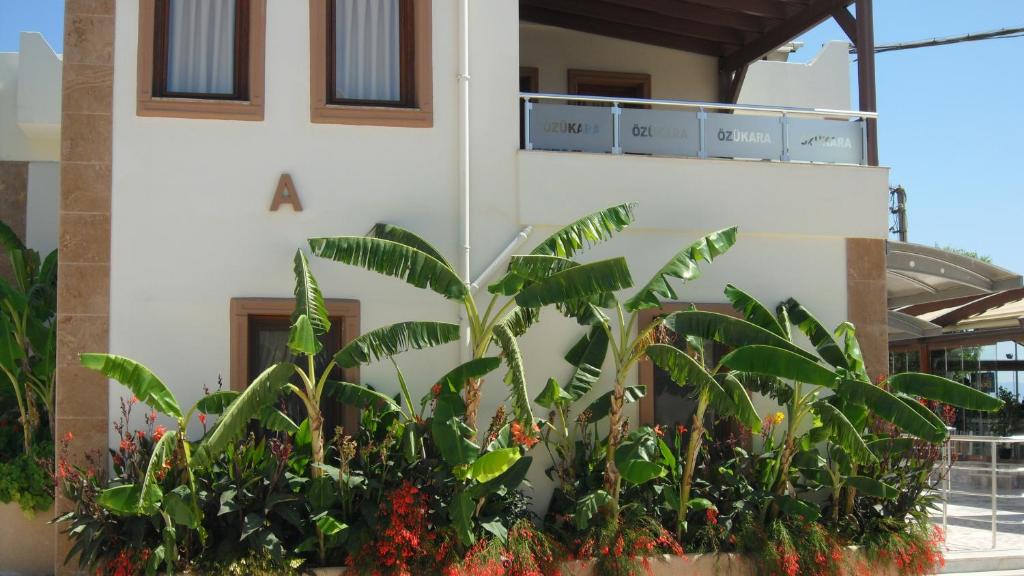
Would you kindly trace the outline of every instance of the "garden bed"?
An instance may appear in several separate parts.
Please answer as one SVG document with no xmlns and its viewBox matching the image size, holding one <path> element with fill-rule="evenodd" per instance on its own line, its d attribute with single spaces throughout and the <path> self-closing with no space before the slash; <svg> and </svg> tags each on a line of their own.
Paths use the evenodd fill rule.
<svg viewBox="0 0 1024 576">
<path fill-rule="evenodd" d="M 737 554 L 699 554 L 697 555 L 677 556 L 665 555 L 649 558 L 648 563 L 649 567 L 648 576 L 678 576 L 684 574 L 688 576 L 758 576 L 759 572 L 754 564 L 747 559 Z M 565 564 L 562 576 L 599 576 L 596 571 L 594 562 L 583 562 L 578 561 Z M 844 574 L 849 575 L 863 573 L 857 569 L 866 565 L 862 552 L 851 548 L 846 553 Z M 869 569 L 872 576 L 898 576 L 899 572 L 895 567 L 883 567 L 872 564 Z M 346 576 L 347 572 L 345 568 L 318 568 L 313 570 L 315 576 Z"/>
<path fill-rule="evenodd" d="M 29 519 L 17 503 L 0 504 L 0 569 L 0 573 L 7 575 L 30 576 L 53 574 L 55 530 L 48 522 L 52 515 L 51 511 L 39 512 Z"/>
</svg>

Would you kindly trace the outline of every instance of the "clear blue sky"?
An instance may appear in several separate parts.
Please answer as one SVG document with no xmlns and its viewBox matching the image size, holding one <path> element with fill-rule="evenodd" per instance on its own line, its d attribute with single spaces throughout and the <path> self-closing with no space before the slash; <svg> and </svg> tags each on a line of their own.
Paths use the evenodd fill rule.
<svg viewBox="0 0 1024 576">
<path fill-rule="evenodd" d="M 892 167 L 891 184 L 902 184 L 909 192 L 911 242 L 948 244 L 990 255 L 996 263 L 1024 273 L 1024 175 L 1024 147 L 1020 144 L 1024 128 L 1024 37 L 880 54 L 877 58 L 877 74 L 881 163 Z M 875 0 L 876 43 L 914 40 L 1024 25 L 1024 0 Z M 0 0 L 0 51 L 16 50 L 19 30 L 40 31 L 57 51 L 61 50 L 63 0 Z M 794 58 L 802 61 L 812 57 L 823 42 L 846 37 L 831 20 L 799 38 L 807 44 Z"/>
</svg>

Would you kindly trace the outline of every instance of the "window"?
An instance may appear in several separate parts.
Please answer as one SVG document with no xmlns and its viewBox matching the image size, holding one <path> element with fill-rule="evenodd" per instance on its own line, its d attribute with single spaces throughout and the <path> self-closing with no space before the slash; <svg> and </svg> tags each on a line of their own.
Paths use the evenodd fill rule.
<svg viewBox="0 0 1024 576">
<path fill-rule="evenodd" d="M 428 127 L 432 125 L 431 30 L 431 0 L 311 0 L 311 92 L 311 121 L 321 123 L 371 124 L 393 126 Z"/>
<path fill-rule="evenodd" d="M 672 431 L 679 424 L 691 428 L 697 401 L 692 388 L 682 388 L 672 382 L 668 375 L 657 367 L 648 358 L 639 363 L 639 384 L 645 386 L 647 393 L 640 401 L 639 414 L 641 425 L 661 425 Z M 671 303 L 658 309 L 641 312 L 638 322 L 640 326 L 646 326 L 671 313 L 690 309 L 691 304 Z M 740 437 L 739 428 L 731 421 L 721 422 L 715 427 L 713 415 L 709 409 L 705 419 L 705 427 L 717 437 Z M 708 364 L 715 365 L 728 351 L 725 347 L 717 343 L 709 342 L 705 354 Z M 739 315 L 729 304 L 693 304 L 700 310 L 737 316 Z M 676 346 L 684 350 L 685 342 L 672 342 Z"/>
<path fill-rule="evenodd" d="M 140 27 L 138 59 L 138 114 L 144 116 L 161 116 L 250 120 L 261 120 L 263 116 L 263 99 L 265 19 L 265 0 L 141 0 L 140 5 Z"/>
<path fill-rule="evenodd" d="M 232 390 L 242 390 L 257 376 L 274 363 L 291 360 L 292 356 L 287 346 L 294 300 L 288 299 L 237 298 L 231 300 L 231 371 L 230 380 Z M 353 301 L 339 300 L 326 300 L 326 305 L 332 326 L 323 339 L 324 346 L 315 363 L 318 371 L 325 369 L 334 353 L 359 334 L 359 304 Z M 325 417 L 326 437 L 330 438 L 336 427 L 341 426 L 351 433 L 358 425 L 358 411 L 326 398 L 321 408 Z M 289 396 L 286 400 L 287 413 L 298 422 L 305 418 L 305 410 L 296 398 Z M 346 370 L 337 369 L 331 378 L 352 382 L 359 382 L 358 369 Z"/>
</svg>

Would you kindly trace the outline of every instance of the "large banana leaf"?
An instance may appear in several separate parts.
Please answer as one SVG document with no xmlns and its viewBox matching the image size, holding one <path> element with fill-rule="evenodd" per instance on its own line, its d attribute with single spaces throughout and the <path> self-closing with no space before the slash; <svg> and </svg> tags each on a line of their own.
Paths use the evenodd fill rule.
<svg viewBox="0 0 1024 576">
<path fill-rule="evenodd" d="M 506 275 L 488 287 L 489 292 L 506 296 L 516 295 L 527 283 L 538 281 L 551 275 L 580 265 L 578 263 L 568 259 L 555 256 L 543 255 L 517 255 L 511 257 Z"/>
<path fill-rule="evenodd" d="M 343 368 L 352 368 L 373 361 L 391 357 L 411 349 L 421 349 L 441 345 L 459 340 L 460 336 L 460 328 L 457 324 L 428 321 L 412 321 L 393 324 L 373 330 L 354 339 L 334 355 L 334 361 Z"/>
<path fill-rule="evenodd" d="M 377 223 L 370 231 L 367 236 L 393 241 L 423 252 L 442 263 L 450 269 L 454 270 L 454 268 L 437 249 L 424 239 L 410 231 L 394 225 L 389 224 Z"/>
<path fill-rule="evenodd" d="M 861 476 L 850 476 L 845 479 L 846 484 L 851 487 L 855 488 L 861 493 L 865 495 L 885 499 L 895 499 L 900 495 L 900 491 L 894 487 L 890 485 L 869 477 Z"/>
<path fill-rule="evenodd" d="M 837 392 L 844 400 L 865 406 L 877 415 L 895 425 L 904 432 L 932 442 L 939 442 L 945 439 L 947 433 L 944 427 L 938 428 L 931 422 L 905 403 L 895 396 L 869 382 L 847 379 L 841 379 Z"/>
<path fill-rule="evenodd" d="M 519 337 L 525 334 L 528 329 L 540 319 L 540 308 L 527 308 L 515 306 L 500 320 L 495 324 L 503 326 L 510 330 L 514 336 Z"/>
<path fill-rule="evenodd" d="M 798 354 L 816 362 L 817 357 L 789 341 L 770 331 L 745 320 L 718 313 L 692 310 L 673 313 L 663 319 L 663 324 L 675 333 L 682 336 L 692 336 L 707 340 L 711 340 L 735 348 L 751 345 L 763 345 L 772 346 Z"/>
<path fill-rule="evenodd" d="M 612 398 L 614 389 L 603 394 L 594 400 L 584 411 L 589 414 L 589 422 L 596 422 L 608 416 L 610 411 Z M 641 399 L 646 393 L 646 386 L 629 386 L 624 389 L 624 395 L 623 400 L 625 404 L 633 403 Z"/>
<path fill-rule="evenodd" d="M 733 414 L 737 420 L 749 428 L 755 433 L 759 433 L 761 429 L 761 420 L 745 387 L 734 375 L 727 373 L 716 375 L 716 380 L 730 400 L 733 408 Z M 717 402 L 715 406 L 716 410 L 722 410 Z"/>
<path fill-rule="evenodd" d="M 859 463 L 868 463 L 877 461 L 876 457 L 865 442 L 859 430 L 857 430 L 840 410 L 827 401 L 822 400 L 815 403 L 812 408 L 820 420 L 823 427 L 828 430 L 832 442 L 843 447 L 853 460 Z"/>
<path fill-rule="evenodd" d="M 509 370 L 505 377 L 505 382 L 509 386 L 511 399 L 516 418 L 526 430 L 530 430 L 534 422 L 522 357 L 515 336 L 506 326 L 500 325 L 495 327 L 494 332 L 495 340 L 502 351 Z"/>
<path fill-rule="evenodd" d="M 852 323 L 848 322 L 844 322 L 837 327 L 834 333 L 836 338 L 843 340 L 844 352 L 846 358 L 850 366 L 850 370 L 862 379 L 871 380 L 867 372 L 859 342 L 856 336 L 856 329 Z"/>
<path fill-rule="evenodd" d="M 604 209 L 585 216 L 559 230 L 543 241 L 530 253 L 534 255 L 546 255 L 570 258 L 580 251 L 609 239 L 616 233 L 629 226 L 634 220 L 635 203 L 626 203 Z"/>
<path fill-rule="evenodd" d="M 394 399 L 382 393 L 363 385 L 345 382 L 328 381 L 325 391 L 331 397 L 344 404 L 364 409 L 369 406 L 377 405 L 384 406 L 391 410 L 401 412 L 401 408 Z"/>
<path fill-rule="evenodd" d="M 395 241 L 368 237 L 332 237 L 308 239 L 313 254 L 320 257 L 359 267 L 385 275 L 399 278 L 412 285 L 421 288 L 428 288 L 450 299 L 464 299 L 468 294 L 468 288 L 464 281 L 445 263 L 420 250 Z"/>
<path fill-rule="evenodd" d="M 227 446 L 245 435 L 249 421 L 259 417 L 266 407 L 274 405 L 284 390 L 294 372 L 294 366 L 289 363 L 280 363 L 271 366 L 262 373 L 225 409 L 212 429 L 202 440 L 196 452 L 196 457 L 202 462 L 208 462 L 223 451 Z"/>
<path fill-rule="evenodd" d="M 470 471 L 470 478 L 481 483 L 488 482 L 497 478 L 503 474 L 521 458 L 521 450 L 517 447 L 512 447 L 492 451 L 485 454 L 473 462 Z"/>
<path fill-rule="evenodd" d="M 458 366 L 450 371 L 440 378 L 437 382 L 443 386 L 456 393 L 460 393 L 467 381 L 471 379 L 478 379 L 483 377 L 497 368 L 501 362 L 500 358 L 496 357 L 481 357 L 469 361 Z"/>
<path fill-rule="evenodd" d="M 843 350 L 835 340 L 830 332 L 805 308 L 794 299 L 790 298 L 783 304 L 793 325 L 797 326 L 810 340 L 824 360 L 836 368 L 851 369 Z"/>
<path fill-rule="evenodd" d="M 774 314 L 759 301 L 740 289 L 729 283 L 725 289 L 725 294 L 735 309 L 741 312 L 746 320 L 763 328 L 783 338 L 788 340 L 789 336 Z"/>
<path fill-rule="evenodd" d="M 542 307 L 546 305 L 579 300 L 633 286 L 627 263 L 624 258 L 619 257 L 569 268 L 545 278 L 526 287 L 515 296 L 516 303 L 522 307 Z"/>
<path fill-rule="evenodd" d="M 0 220 L 0 245 L 9 253 L 17 251 L 18 252 L 26 250 L 26 247 L 22 241 L 14 231 L 7 224 Z"/>
<path fill-rule="evenodd" d="M 316 336 L 322 336 L 330 330 L 330 322 L 324 300 L 321 291 L 311 270 L 307 258 L 301 250 L 297 250 L 294 259 L 294 272 L 296 281 L 294 291 L 296 306 L 291 319 L 293 324 L 302 314 L 308 318 Z"/>
<path fill-rule="evenodd" d="M 599 379 L 607 355 L 609 342 L 607 333 L 602 326 L 594 326 L 569 350 L 564 359 L 576 368 L 573 373 L 565 388 L 565 392 L 569 394 L 573 400 L 577 400 L 587 394 Z"/>
<path fill-rule="evenodd" d="M 143 365 L 125 357 L 107 354 L 97 354 L 87 353 L 80 356 L 80 362 L 84 367 L 101 372 L 108 377 L 117 381 L 129 389 L 137 399 L 154 409 L 175 419 L 181 419 L 183 415 L 180 407 L 174 395 L 161 380 Z"/>
<path fill-rule="evenodd" d="M 887 381 L 888 387 L 891 391 L 917 396 L 971 410 L 986 411 L 998 411 L 1003 405 L 1002 401 L 985 393 L 946 378 L 933 375 L 918 373 L 902 373 L 891 376 Z"/>
<path fill-rule="evenodd" d="M 832 388 L 836 386 L 837 374 L 805 357 L 790 351 L 772 346 L 755 345 L 741 347 L 728 354 L 721 360 L 721 364 L 733 370 L 770 376 Z"/>
<path fill-rule="evenodd" d="M 676 293 L 669 282 L 669 278 L 676 278 L 685 283 L 700 276 L 699 261 L 710 262 L 733 246 L 736 240 L 737 228 L 732 227 L 709 234 L 678 253 L 656 273 L 648 283 L 636 294 L 625 302 L 626 309 L 633 312 L 640 310 L 659 307 L 661 303 L 659 297 L 671 300 L 677 299 Z"/>
</svg>

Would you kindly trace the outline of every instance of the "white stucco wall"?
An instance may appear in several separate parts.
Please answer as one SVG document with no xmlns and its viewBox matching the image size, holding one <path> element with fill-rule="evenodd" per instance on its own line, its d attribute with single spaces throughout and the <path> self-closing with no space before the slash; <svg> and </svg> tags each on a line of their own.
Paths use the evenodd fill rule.
<svg viewBox="0 0 1024 576">
<path fill-rule="evenodd" d="M 60 161 L 60 140 L 59 136 L 61 101 L 61 62 L 40 33 L 24 32 L 20 36 L 19 52 L 0 53 L 0 161 Z"/>
<path fill-rule="evenodd" d="M 60 164 L 56 162 L 30 162 L 29 167 L 29 175 L 27 196 L 26 245 L 37 251 L 44 257 L 57 248 L 58 236 L 60 193 Z"/>
<path fill-rule="evenodd" d="M 144 118 L 135 116 L 137 2 L 118 2 L 115 43 L 110 351 L 143 361 L 171 385 L 182 403 L 190 404 L 229 370 L 229 300 L 234 297 L 291 297 L 293 286 L 291 259 L 310 236 L 363 234 L 377 221 L 395 223 L 424 235 L 455 262 L 459 253 L 457 130 L 457 2 L 434 0 L 434 128 L 418 129 L 310 124 L 308 3 L 267 2 L 266 119 L 262 122 Z M 519 65 L 539 66 L 542 90 L 564 90 L 565 67 L 653 73 L 654 96 L 713 100 L 717 85 L 713 59 L 605 39 L 584 43 L 574 33 L 520 26 L 515 2 L 473 3 L 471 26 L 472 274 L 478 275 L 525 224 L 538 225 L 529 243 L 536 243 L 560 225 L 596 207 L 632 200 L 642 200 L 638 229 L 587 255 L 586 260 L 626 253 L 639 284 L 685 243 L 719 223 L 770 221 L 780 224 L 745 231 L 741 245 L 685 291 L 686 300 L 722 303 L 725 282 L 736 282 L 773 304 L 789 294 L 801 297 L 830 324 L 842 320 L 846 305 L 843 233 L 884 236 L 885 204 L 873 200 L 883 179 L 868 170 L 855 173 L 828 166 L 807 166 L 804 173 L 752 167 L 735 181 L 746 188 L 741 192 L 715 183 L 732 173 L 730 162 L 667 159 L 631 158 L 628 166 L 607 155 L 562 161 L 518 152 L 519 129 L 517 99 Z M 314 259 L 313 266 L 326 297 L 360 300 L 363 331 L 408 319 L 458 320 L 458 309 L 439 296 L 366 272 Z M 561 357 L 580 334 L 579 327 L 548 310 L 542 326 L 522 339 L 531 388 L 538 393 L 549 376 L 566 380 L 570 370 Z M 404 355 L 399 359 L 416 397 L 459 360 L 456 345 Z M 291 173 L 306 211 L 269 212 L 270 199 L 280 174 Z M 390 393 L 398 391 L 390 365 L 376 364 L 362 370 L 362 380 Z M 485 422 L 506 393 L 497 373 L 488 384 L 480 418 Z M 816 224 L 816 210 L 841 198 L 828 214 L 846 209 L 848 225 L 827 228 L 832 216 Z M 538 507 L 548 498 L 542 450 L 530 476 L 538 488 Z M 114 385 L 109 403 L 113 414 L 123 390 Z M 807 181 L 787 192 L 789 177 Z M 788 231 L 785 223 L 812 222 Z M 773 184 L 761 190 L 761 177 Z M 845 181 L 839 190 L 830 180 Z"/>
<path fill-rule="evenodd" d="M 538 67 L 540 92 L 567 94 L 568 69 L 577 69 L 610 72 L 643 73 L 651 74 L 651 92 L 653 98 L 704 101 L 717 101 L 717 59 L 711 57 L 543 25 L 524 23 L 520 24 L 520 66 Z"/>
<path fill-rule="evenodd" d="M 750 65 L 740 91 L 738 103 L 838 110 L 849 110 L 851 106 L 850 66 L 849 43 L 842 41 L 832 41 L 825 44 L 816 57 L 808 63 L 802 63 L 766 60 L 756 62 Z"/>
</svg>

